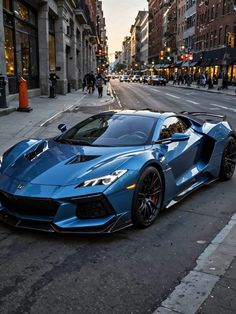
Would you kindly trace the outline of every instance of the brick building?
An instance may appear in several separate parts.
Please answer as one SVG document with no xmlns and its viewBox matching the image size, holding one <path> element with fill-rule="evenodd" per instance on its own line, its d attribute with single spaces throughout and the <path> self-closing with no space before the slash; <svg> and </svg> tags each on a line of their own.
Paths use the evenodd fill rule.
<svg viewBox="0 0 236 314">
<path fill-rule="evenodd" d="M 221 72 L 228 73 L 230 80 L 234 77 L 236 77 L 236 47 L 231 47 L 234 45 L 231 41 L 232 36 L 235 40 L 236 34 L 236 0 L 224 0 L 220 1 L 216 0 L 207 0 L 209 1 L 197 0 L 196 14 L 197 18 L 196 20 L 195 43 L 195 52 L 199 52 L 198 55 L 202 58 L 201 66 L 202 70 L 206 71 L 210 76 L 217 75 Z"/>
<path fill-rule="evenodd" d="M 163 10 L 164 10 L 163 6 L 165 3 L 165 1 L 150 0 L 146 0 L 148 1 L 149 19 L 149 44 L 148 49 L 149 53 L 148 60 L 150 64 L 154 64 L 159 62 L 159 58 L 160 52 L 163 48 L 163 39 L 164 35 L 163 26 Z"/>
</svg>

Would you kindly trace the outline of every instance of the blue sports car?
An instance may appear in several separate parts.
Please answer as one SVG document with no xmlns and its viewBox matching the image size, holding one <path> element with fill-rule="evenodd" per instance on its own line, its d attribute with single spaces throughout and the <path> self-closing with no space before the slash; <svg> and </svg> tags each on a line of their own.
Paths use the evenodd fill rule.
<svg viewBox="0 0 236 314">
<path fill-rule="evenodd" d="M 236 156 L 236 134 L 225 120 L 225 116 L 199 112 L 155 112 L 148 110 L 103 112 L 90 117 L 67 130 L 64 124 L 58 126 L 62 133 L 54 138 L 46 139 L 32 139 L 24 140 L 12 147 L 1 156 L 0 167 L 0 220 L 10 225 L 21 228 L 36 229 L 50 232 L 103 233 L 110 233 L 131 225 L 139 227 L 148 227 L 155 221 L 161 209 L 168 208 L 197 188 L 218 179 L 227 180 L 231 178 L 235 170 Z"/>
</svg>

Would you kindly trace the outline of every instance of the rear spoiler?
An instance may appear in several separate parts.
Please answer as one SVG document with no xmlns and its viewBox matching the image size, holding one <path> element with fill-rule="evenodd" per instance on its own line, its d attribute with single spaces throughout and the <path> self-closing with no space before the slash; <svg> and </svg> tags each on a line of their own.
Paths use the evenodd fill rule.
<svg viewBox="0 0 236 314">
<path fill-rule="evenodd" d="M 196 117 L 212 117 L 222 119 L 220 120 L 225 121 L 226 119 L 226 115 L 217 114 L 213 113 L 205 112 L 195 112 L 181 111 L 180 114 L 193 116 Z"/>
</svg>

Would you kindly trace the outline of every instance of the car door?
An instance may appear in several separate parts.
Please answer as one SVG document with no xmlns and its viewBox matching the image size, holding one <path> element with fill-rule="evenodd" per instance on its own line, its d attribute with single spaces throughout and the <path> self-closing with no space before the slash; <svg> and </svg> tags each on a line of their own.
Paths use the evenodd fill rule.
<svg viewBox="0 0 236 314">
<path fill-rule="evenodd" d="M 191 123 L 187 120 L 182 119 L 181 117 L 176 116 L 172 116 L 166 118 L 163 122 L 160 133 L 159 138 L 160 139 L 170 138 L 174 133 L 183 133 L 188 136 L 188 140 L 172 142 L 160 144 L 160 148 L 163 155 L 163 161 L 168 169 L 170 170 L 174 178 L 176 185 L 180 187 L 182 185 L 186 186 L 191 185 L 195 177 L 199 171 L 197 162 L 199 149 L 201 145 L 202 135 L 195 132 L 191 127 Z"/>
</svg>

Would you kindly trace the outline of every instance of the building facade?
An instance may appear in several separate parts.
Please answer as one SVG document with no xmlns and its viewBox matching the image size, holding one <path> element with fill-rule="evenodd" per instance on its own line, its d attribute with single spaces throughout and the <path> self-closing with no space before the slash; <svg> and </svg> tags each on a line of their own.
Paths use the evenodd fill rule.
<svg viewBox="0 0 236 314">
<path fill-rule="evenodd" d="M 236 81 L 236 0 L 163 0 L 159 1 L 151 0 L 147 0 L 149 11 L 149 65 L 163 75 L 170 76 L 177 71 L 182 74 L 190 73 L 195 77 L 204 72 L 210 78 L 217 77 L 222 74 L 227 75 L 230 81 Z"/>
<path fill-rule="evenodd" d="M 97 66 L 96 52 L 97 50 L 97 31 L 96 27 L 97 19 L 97 0 L 42 0 L 0 0 L 0 27 L 1 31 L 0 42 L 1 59 L 0 72 L 6 76 L 8 82 L 7 87 L 7 93 L 12 94 L 18 94 L 18 82 L 19 76 L 23 76 L 27 81 L 29 90 L 37 90 L 42 94 L 47 95 L 49 90 L 49 77 L 50 73 L 54 73 L 58 76 L 57 83 L 57 93 L 64 94 L 70 91 L 70 88 L 78 89 L 85 73 L 91 70 L 95 71 Z"/>
<path fill-rule="evenodd" d="M 236 45 L 235 41 L 236 37 L 236 1 L 232 0 L 224 0 L 220 1 L 214 0 L 202 1 L 204 0 L 198 0 L 196 4 L 196 12 L 197 16 L 196 23 L 196 29 L 194 50 L 201 59 L 201 67 L 211 78 L 214 74 L 217 76 L 222 73 L 227 74 L 230 80 L 231 81 L 236 78 Z"/>
<path fill-rule="evenodd" d="M 165 5 L 165 0 L 161 1 L 153 0 L 147 0 L 148 2 L 149 20 L 149 24 L 148 55 L 149 53 L 148 60 L 149 64 L 154 64 L 159 62 L 160 51 L 163 49 L 163 43 L 164 33 L 163 26 L 165 25 L 163 22 L 164 19 L 163 12 Z"/>
<path fill-rule="evenodd" d="M 130 36 L 126 36 L 123 41 L 122 44 L 122 58 L 121 62 L 125 65 L 126 65 L 126 71 L 128 71 L 131 65 L 131 38 Z"/>
<path fill-rule="evenodd" d="M 140 24 L 140 30 L 141 36 L 140 43 L 141 41 L 140 54 L 140 59 L 141 67 L 145 66 L 144 65 L 148 64 L 148 46 L 149 28 L 149 15 L 147 11 L 144 11 L 143 17 Z"/>
</svg>

